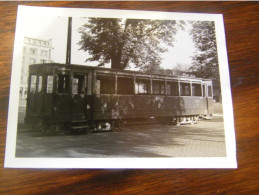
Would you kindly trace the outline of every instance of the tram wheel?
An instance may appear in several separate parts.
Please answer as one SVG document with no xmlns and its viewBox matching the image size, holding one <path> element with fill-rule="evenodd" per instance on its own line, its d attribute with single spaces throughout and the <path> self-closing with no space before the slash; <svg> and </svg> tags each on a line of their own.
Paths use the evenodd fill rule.
<svg viewBox="0 0 259 195">
<path fill-rule="evenodd" d="M 93 132 L 98 132 L 107 131 L 111 131 L 113 130 L 115 126 L 115 122 L 111 121 L 97 121 L 93 122 L 91 126 L 92 126 Z"/>
<path fill-rule="evenodd" d="M 170 117 L 161 117 L 157 118 L 158 122 L 163 125 L 171 125 L 172 123 L 172 118 Z"/>
<path fill-rule="evenodd" d="M 42 127 L 42 128 L 41 132 L 45 135 L 51 136 L 52 135 L 57 135 L 62 132 L 62 125 L 58 124 L 44 124 Z"/>
</svg>

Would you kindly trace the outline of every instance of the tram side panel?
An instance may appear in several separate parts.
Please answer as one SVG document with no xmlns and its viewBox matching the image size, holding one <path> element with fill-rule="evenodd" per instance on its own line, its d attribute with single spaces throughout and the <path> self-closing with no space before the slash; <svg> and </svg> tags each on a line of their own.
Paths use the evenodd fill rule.
<svg viewBox="0 0 259 195">
<path fill-rule="evenodd" d="M 207 100 L 208 104 L 207 108 L 208 112 L 208 114 L 213 114 L 214 112 L 214 105 L 213 107 L 214 102 L 212 97 L 209 97 Z"/>
<path fill-rule="evenodd" d="M 204 115 L 208 114 L 206 99 L 201 97 L 172 97 L 162 96 L 140 95 L 132 96 L 110 95 L 95 95 L 94 98 L 94 102 L 93 119 L 96 120 L 126 119 L 127 118 L 145 118 L 152 117 L 181 116 L 200 115 L 200 114 Z M 212 112 L 213 105 L 213 101 L 209 100 L 209 113 Z"/>
<path fill-rule="evenodd" d="M 152 108 L 153 108 L 152 103 L 152 99 L 150 95 L 96 95 L 94 98 L 94 112 L 93 116 L 94 120 L 101 120 L 120 119 L 141 118 L 146 118 L 150 117 L 154 115 Z"/>
<path fill-rule="evenodd" d="M 134 98 L 134 108 L 135 118 L 144 118 L 151 117 L 153 115 L 152 112 L 152 99 L 150 95 L 135 95 Z"/>
<path fill-rule="evenodd" d="M 160 117 L 171 116 L 175 117 L 176 116 L 187 116 L 194 115 L 207 114 L 206 99 L 201 97 L 194 97 L 174 96 L 153 96 L 152 99 L 153 102 L 152 109 L 155 117 Z M 212 104 L 210 104 L 211 106 L 212 108 Z"/>
<path fill-rule="evenodd" d="M 137 118 L 143 118 L 150 117 L 151 115 L 151 100 L 150 96 L 144 96 L 124 95 L 96 95 L 94 98 L 94 104 L 93 119 L 96 120 L 107 120 L 116 119 Z"/>
<path fill-rule="evenodd" d="M 193 97 L 189 96 L 191 97 L 183 97 L 184 111 L 185 113 L 183 114 L 187 116 L 194 115 L 202 115 L 207 114 L 207 110 L 205 105 L 204 107 L 204 102 L 206 102 L 206 99 L 201 97 L 197 97 L 191 96 Z"/>
<path fill-rule="evenodd" d="M 152 103 L 152 108 L 153 116 L 158 117 L 176 116 L 180 116 L 184 115 L 186 110 L 185 108 L 184 99 L 183 97 L 169 96 L 153 96 L 152 99 L 153 105 Z"/>
</svg>

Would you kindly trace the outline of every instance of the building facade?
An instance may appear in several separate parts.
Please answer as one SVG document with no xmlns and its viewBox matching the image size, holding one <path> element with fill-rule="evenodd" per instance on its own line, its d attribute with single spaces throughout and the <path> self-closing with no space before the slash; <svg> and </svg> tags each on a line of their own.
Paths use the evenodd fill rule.
<svg viewBox="0 0 259 195">
<path fill-rule="evenodd" d="M 22 70 L 21 74 L 20 93 L 20 99 L 25 100 L 27 96 L 27 86 L 29 70 L 29 65 L 34 64 L 38 64 L 47 63 L 51 62 L 51 55 L 52 43 L 51 39 L 49 40 L 45 40 L 27 37 L 24 37 L 23 55 L 22 60 Z"/>
</svg>

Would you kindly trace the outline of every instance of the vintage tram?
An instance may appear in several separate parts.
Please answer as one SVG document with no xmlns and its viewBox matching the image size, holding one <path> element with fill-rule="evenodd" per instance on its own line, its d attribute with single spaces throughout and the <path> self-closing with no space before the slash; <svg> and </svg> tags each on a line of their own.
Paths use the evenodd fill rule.
<svg viewBox="0 0 259 195">
<path fill-rule="evenodd" d="M 78 65 L 48 63 L 50 64 L 39 64 L 31 65 L 29 69 L 28 88 L 27 104 L 25 122 L 34 126 L 38 129 L 48 132 L 53 132 L 61 130 L 70 130 L 74 131 L 88 129 L 100 130 L 105 129 L 109 130 L 127 120 L 145 118 L 154 118 L 163 123 L 180 123 L 187 120 L 192 121 L 196 121 L 197 117 L 211 115 L 213 112 L 213 100 L 212 81 L 207 79 L 173 76 L 147 74 L 139 72 Z"/>
</svg>

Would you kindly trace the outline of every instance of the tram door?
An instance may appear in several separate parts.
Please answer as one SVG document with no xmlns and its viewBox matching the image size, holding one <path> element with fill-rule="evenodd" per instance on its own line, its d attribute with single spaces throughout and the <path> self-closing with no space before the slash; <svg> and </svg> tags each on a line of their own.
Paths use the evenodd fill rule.
<svg viewBox="0 0 259 195">
<path fill-rule="evenodd" d="M 64 69 L 58 69 L 56 72 L 56 91 L 53 102 L 55 106 L 54 111 L 55 115 L 59 121 L 68 121 L 71 117 L 71 100 L 70 79 L 71 71 L 68 69 L 62 68 Z"/>
<path fill-rule="evenodd" d="M 72 119 L 75 120 L 79 121 L 82 120 L 86 120 L 87 118 L 87 80 L 88 76 L 84 74 L 77 74 L 75 73 L 72 78 Z"/>
</svg>

